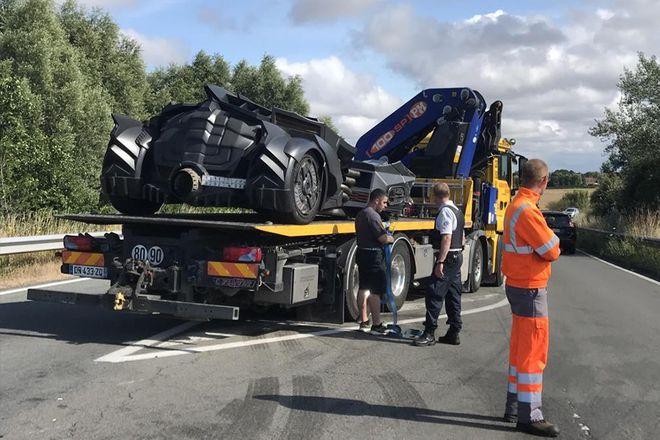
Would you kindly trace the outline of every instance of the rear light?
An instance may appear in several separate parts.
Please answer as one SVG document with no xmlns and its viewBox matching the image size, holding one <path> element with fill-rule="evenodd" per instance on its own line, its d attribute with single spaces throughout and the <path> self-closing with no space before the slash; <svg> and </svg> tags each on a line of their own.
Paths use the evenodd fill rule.
<svg viewBox="0 0 660 440">
<path fill-rule="evenodd" d="M 80 235 L 78 236 L 66 235 L 63 240 L 64 245 L 65 249 L 73 251 L 92 251 L 94 248 L 94 238 L 88 235 Z"/>
<path fill-rule="evenodd" d="M 223 249 L 223 261 L 232 262 L 261 262 L 263 254 L 261 248 L 253 247 L 228 247 Z"/>
</svg>

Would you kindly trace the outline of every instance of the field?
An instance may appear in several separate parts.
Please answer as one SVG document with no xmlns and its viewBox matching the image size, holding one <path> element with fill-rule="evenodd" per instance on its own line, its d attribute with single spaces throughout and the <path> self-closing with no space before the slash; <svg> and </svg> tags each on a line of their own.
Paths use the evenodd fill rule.
<svg viewBox="0 0 660 440">
<path fill-rule="evenodd" d="M 539 205 L 541 209 L 547 209 L 551 203 L 559 201 L 566 193 L 574 191 L 587 191 L 591 195 L 595 190 L 595 188 L 562 188 L 558 189 L 552 188 L 547 188 L 544 194 L 541 198 Z"/>
</svg>

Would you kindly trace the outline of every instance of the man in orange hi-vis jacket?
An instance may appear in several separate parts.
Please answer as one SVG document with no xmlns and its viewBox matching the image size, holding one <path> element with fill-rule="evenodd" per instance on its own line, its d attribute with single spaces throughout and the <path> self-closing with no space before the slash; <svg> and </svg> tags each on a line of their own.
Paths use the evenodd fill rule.
<svg viewBox="0 0 660 440">
<path fill-rule="evenodd" d="M 508 422 L 517 422 L 517 429 L 532 434 L 555 438 L 559 433 L 558 427 L 544 420 L 541 408 L 543 370 L 547 362 L 549 332 L 548 327 L 547 286 L 551 271 L 551 262 L 557 260 L 560 254 L 558 238 L 548 226 L 537 204 L 548 183 L 548 167 L 541 159 L 531 159 L 523 167 L 521 178 L 521 187 L 506 210 L 503 237 L 504 242 L 502 269 L 506 279 L 506 294 L 511 306 L 512 313 L 507 400 L 504 419 Z"/>
</svg>

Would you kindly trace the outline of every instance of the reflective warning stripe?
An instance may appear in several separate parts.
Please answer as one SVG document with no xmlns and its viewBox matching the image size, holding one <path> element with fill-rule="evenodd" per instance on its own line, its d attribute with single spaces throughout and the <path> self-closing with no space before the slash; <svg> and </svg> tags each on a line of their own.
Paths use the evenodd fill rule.
<svg viewBox="0 0 660 440">
<path fill-rule="evenodd" d="M 523 254 L 532 254 L 535 250 L 529 246 L 518 246 L 514 247 L 514 246 L 508 243 L 505 243 L 504 247 L 504 251 L 512 253 Z"/>
<path fill-rule="evenodd" d="M 547 242 L 541 246 L 535 249 L 535 250 L 537 254 L 542 255 L 546 253 L 555 247 L 559 242 L 560 241 L 558 237 L 554 234 L 553 234 L 552 238 Z"/>
<path fill-rule="evenodd" d="M 66 250 L 62 252 L 62 264 L 70 264 L 90 266 L 104 266 L 104 257 L 102 253 L 93 253 L 70 251 Z"/>
<path fill-rule="evenodd" d="M 518 247 L 517 244 L 516 237 L 515 226 L 520 216 L 524 210 L 530 207 L 530 205 L 524 202 L 514 213 L 511 218 L 509 226 L 509 234 L 510 242 L 509 249 L 505 244 L 505 251 L 513 252 L 517 253 L 532 253 L 527 251 L 523 248 L 530 248 L 528 246 L 524 247 Z M 524 249 L 523 252 L 520 251 Z"/>
<path fill-rule="evenodd" d="M 543 373 L 517 373 L 517 379 L 519 384 L 541 384 L 543 380 Z"/>
<path fill-rule="evenodd" d="M 241 278 L 257 278 L 258 274 L 259 264 L 235 263 L 210 261 L 207 264 L 207 274 L 210 276 L 226 277 Z"/>
<path fill-rule="evenodd" d="M 517 385 L 518 384 L 509 382 L 508 385 L 507 391 L 510 393 L 517 393 Z"/>
<path fill-rule="evenodd" d="M 517 370 L 515 366 L 509 366 L 509 375 L 512 376 L 516 376 L 517 372 Z"/>
<path fill-rule="evenodd" d="M 518 391 L 518 400 L 519 402 L 530 403 L 540 403 L 542 400 L 542 393 L 540 392 L 524 392 L 520 391 L 519 393 Z"/>
</svg>

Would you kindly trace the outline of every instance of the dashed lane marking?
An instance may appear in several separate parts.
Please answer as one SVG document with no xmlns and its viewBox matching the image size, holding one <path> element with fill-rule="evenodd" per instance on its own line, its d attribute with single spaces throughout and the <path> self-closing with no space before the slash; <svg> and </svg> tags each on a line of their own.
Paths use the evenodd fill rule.
<svg viewBox="0 0 660 440">
<path fill-rule="evenodd" d="M 187 346 L 183 349 L 176 349 L 158 350 L 158 345 L 164 342 L 169 338 L 181 333 L 198 324 L 198 322 L 189 322 L 177 326 L 171 329 L 137 342 L 129 346 L 100 357 L 94 361 L 99 362 L 119 363 L 131 361 L 145 360 L 190 354 L 262 345 L 329 335 L 358 330 L 358 325 L 343 326 L 305 333 L 299 333 L 267 338 L 245 340 L 202 346 Z M 462 312 L 462 316 L 493 310 L 508 305 L 508 300 L 505 298 L 496 303 L 468 310 Z M 417 317 L 398 321 L 399 324 L 410 324 L 424 321 L 426 317 Z M 152 349 L 147 353 L 134 354 L 145 348 Z M 446 315 L 442 315 L 438 318 L 446 318 Z"/>
</svg>

